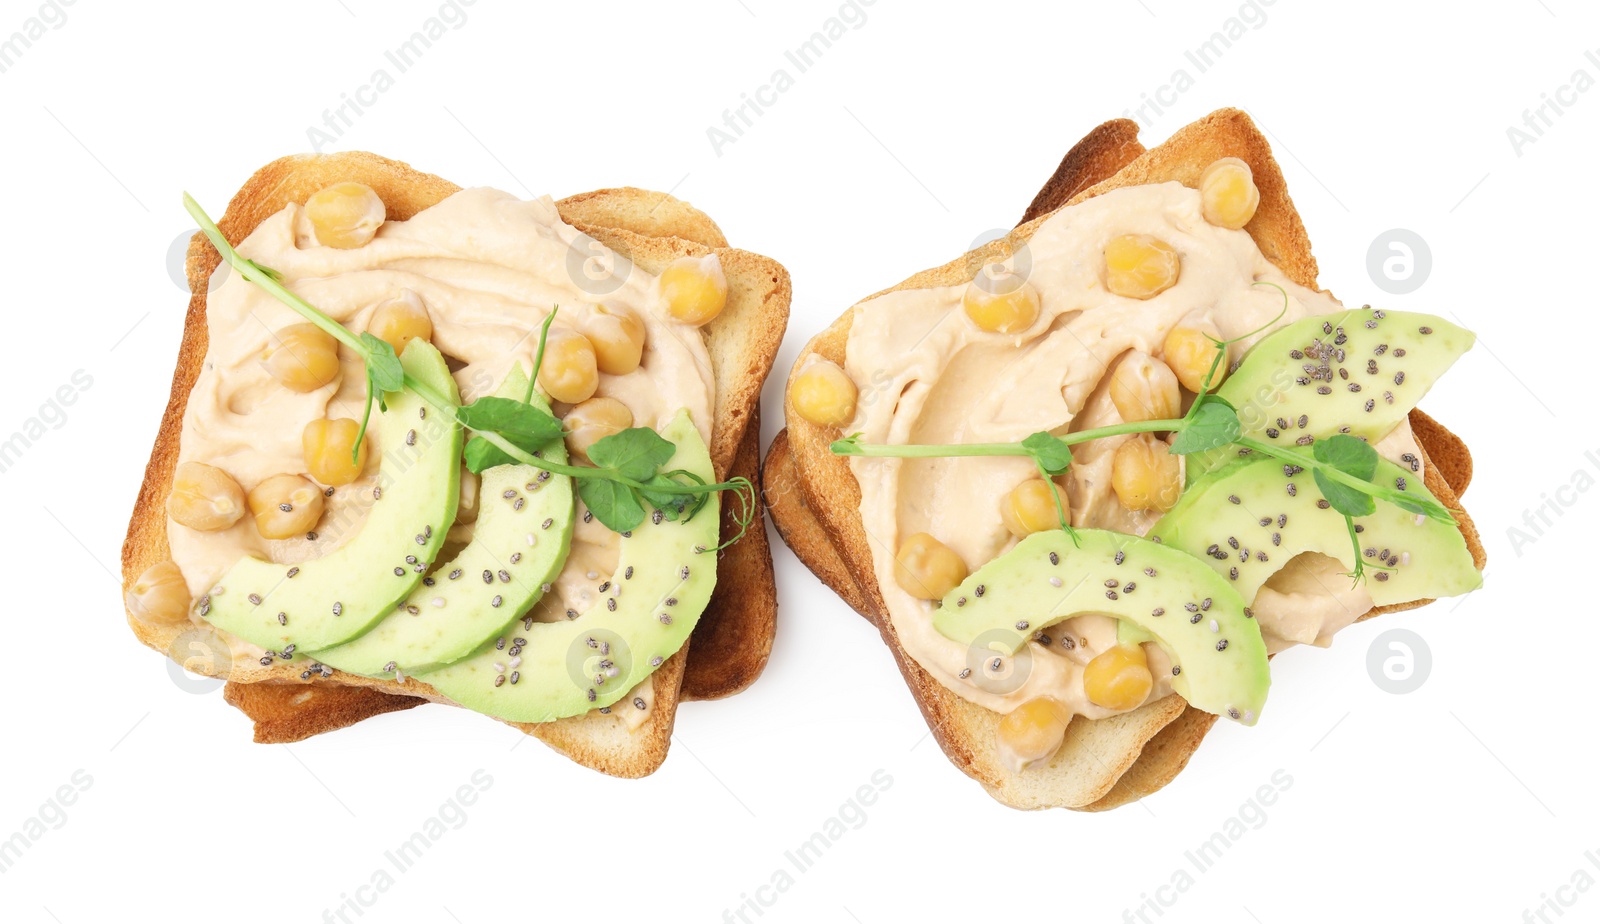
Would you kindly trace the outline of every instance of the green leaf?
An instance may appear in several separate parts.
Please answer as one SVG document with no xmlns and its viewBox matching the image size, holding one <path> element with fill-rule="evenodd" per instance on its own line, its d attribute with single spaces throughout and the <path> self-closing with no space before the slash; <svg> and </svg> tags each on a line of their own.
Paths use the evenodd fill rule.
<svg viewBox="0 0 1600 924">
<path fill-rule="evenodd" d="M 392 346 L 369 332 L 362 332 L 358 339 L 367 352 L 366 361 L 369 380 L 375 383 L 382 392 L 399 392 L 404 387 L 404 370 Z"/>
<path fill-rule="evenodd" d="M 1313 469 L 1312 473 L 1315 482 L 1323 497 L 1328 500 L 1334 510 L 1348 517 L 1367 516 L 1375 512 L 1375 501 L 1371 495 L 1333 480 L 1323 469 Z"/>
<path fill-rule="evenodd" d="M 675 521 L 688 509 L 698 506 L 698 502 L 703 501 L 705 495 L 693 495 L 673 490 L 683 485 L 666 473 L 660 473 L 644 482 L 647 487 L 638 491 L 640 495 L 669 520 Z"/>
<path fill-rule="evenodd" d="M 585 506 L 607 528 L 619 533 L 629 531 L 639 526 L 644 520 L 645 510 L 631 488 L 605 478 L 584 478 L 577 480 L 578 493 Z"/>
<path fill-rule="evenodd" d="M 1023 440 L 1020 445 L 1032 456 L 1041 470 L 1051 476 L 1061 475 L 1067 471 L 1073 460 L 1070 447 L 1048 432 L 1041 431 L 1032 434 Z"/>
<path fill-rule="evenodd" d="M 1241 426 L 1235 409 L 1224 399 L 1212 395 L 1199 399 L 1197 408 L 1193 409 L 1187 423 L 1174 440 L 1170 450 L 1174 454 L 1184 455 L 1219 448 L 1235 442 L 1241 434 Z"/>
<path fill-rule="evenodd" d="M 506 464 L 511 464 L 517 461 L 482 436 L 474 436 L 466 443 L 463 453 L 464 461 L 470 471 L 479 474 L 490 468 Z"/>
<path fill-rule="evenodd" d="M 660 467 L 672 458 L 676 450 L 675 445 L 650 428 L 633 427 L 602 438 L 589 447 L 588 454 L 591 462 L 597 467 L 612 469 L 625 478 L 640 482 L 647 482 L 656 475 Z"/>
<path fill-rule="evenodd" d="M 1337 434 L 1316 442 L 1313 447 L 1313 456 L 1316 460 L 1363 481 L 1371 481 L 1377 472 L 1379 455 L 1368 442 L 1347 434 Z"/>
<path fill-rule="evenodd" d="M 518 446 L 531 452 L 540 450 L 562 436 L 562 423 L 549 412 L 514 399 L 486 396 L 460 408 L 456 415 L 464 426 L 476 430 L 497 432 Z"/>
</svg>

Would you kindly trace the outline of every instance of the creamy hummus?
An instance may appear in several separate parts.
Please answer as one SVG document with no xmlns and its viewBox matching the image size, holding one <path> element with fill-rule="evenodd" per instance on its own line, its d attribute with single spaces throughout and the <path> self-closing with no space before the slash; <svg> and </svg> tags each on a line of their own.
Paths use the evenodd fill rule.
<svg viewBox="0 0 1600 924">
<path fill-rule="evenodd" d="M 448 358 L 464 403 L 495 391 L 515 362 L 530 371 L 542 321 L 559 304 L 556 326 L 579 327 L 598 302 L 633 308 L 646 324 L 642 365 L 626 375 L 601 375 L 597 395 L 618 399 L 632 411 L 636 426 L 659 427 L 683 407 L 710 443 L 715 382 L 701 331 L 672 320 L 661 300 L 655 277 L 564 223 L 548 196 L 527 202 L 491 189 L 466 189 L 406 221 L 388 221 L 369 244 L 348 251 L 318 245 L 302 206 L 292 204 L 265 220 L 237 248 L 242 255 L 280 273 L 287 287 L 352 330 L 363 331 L 377 305 L 408 291 L 423 301 L 433 325 L 432 341 Z M 325 417 L 360 419 L 366 393 L 361 360 L 341 347 L 341 378 L 311 393 L 295 393 L 272 379 L 261 359 L 279 329 L 305 319 L 234 272 L 207 299 L 208 351 L 184 413 L 178 461 L 203 461 L 230 473 L 246 491 L 272 475 L 305 471 L 300 435 L 307 422 Z M 249 515 L 224 532 L 200 532 L 168 519 L 170 551 L 194 597 L 204 593 L 244 554 L 290 564 L 323 556 L 359 532 L 371 486 L 382 476 L 380 453 L 372 453 L 363 477 L 328 496 L 316 539 L 263 540 Z M 568 608 L 581 612 L 596 599 L 597 584 L 609 580 L 617 558 L 617 535 L 586 516 L 580 503 L 571 554 L 554 586 L 534 613 L 538 619 L 564 618 Z M 464 474 L 461 513 L 439 560 L 448 561 L 472 537 L 476 478 Z M 238 664 L 254 662 L 263 652 L 234 637 L 227 638 Z M 610 260 L 613 276 L 599 285 L 585 272 L 593 259 Z M 618 710 L 629 722 L 643 721 L 643 710 Z"/>
<path fill-rule="evenodd" d="M 1129 350 L 1160 357 L 1167 332 L 1183 321 L 1209 320 L 1226 340 L 1278 323 L 1231 346 L 1227 362 L 1235 362 L 1261 336 L 1304 317 L 1344 310 L 1333 296 L 1294 284 L 1266 259 L 1246 232 L 1223 229 L 1204 220 L 1198 191 L 1173 183 L 1122 188 L 1059 211 L 1043 222 L 1004 268 L 1025 276 L 1041 295 L 1041 315 L 1029 329 L 1016 334 L 986 333 L 973 326 L 960 306 L 966 285 L 898 290 L 856 305 L 846 350 L 846 371 L 861 388 L 855 419 L 843 429 L 870 443 L 951 443 L 1014 442 L 1040 430 L 1060 434 L 1122 422 L 1108 391 L 1108 371 Z M 982 659 L 934 630 L 930 616 L 936 604 L 907 595 L 894 580 L 894 553 L 906 536 L 925 531 L 942 541 L 975 570 L 1016 544 L 1000 518 L 1001 499 L 1037 471 L 1024 457 L 893 459 L 850 457 L 849 464 L 863 491 L 860 511 L 888 614 L 904 649 L 939 681 L 969 701 L 1003 713 L 1036 696 L 1051 695 L 1076 713 L 1098 719 L 1112 713 L 1086 699 L 1082 668 L 1095 655 L 1116 643 L 1115 619 L 1102 615 L 1077 616 L 1046 631 L 1076 641 L 1075 647 L 1027 645 L 999 677 L 979 668 L 958 676 Z M 1372 601 L 1332 558 L 1307 553 L 1292 561 L 1262 589 L 1252 606 L 1271 651 L 1299 643 L 1321 644 L 1369 609 Z M 1122 436 L 1075 446 L 1075 464 L 1058 482 L 1068 493 L 1072 524 L 1144 535 L 1159 516 L 1125 509 L 1111 490 L 1111 460 Z M 1177 284 L 1144 302 L 1112 295 L 1102 283 L 1102 248 L 1111 237 L 1127 233 L 1155 235 L 1183 257 Z M 1170 694 L 1170 663 L 1155 646 L 1147 646 L 1155 682 L 1150 701 Z M 1375 447 L 1392 460 L 1418 449 L 1404 423 Z M 1280 291 L 1253 282 L 1272 281 L 1289 294 L 1287 311 Z"/>
</svg>

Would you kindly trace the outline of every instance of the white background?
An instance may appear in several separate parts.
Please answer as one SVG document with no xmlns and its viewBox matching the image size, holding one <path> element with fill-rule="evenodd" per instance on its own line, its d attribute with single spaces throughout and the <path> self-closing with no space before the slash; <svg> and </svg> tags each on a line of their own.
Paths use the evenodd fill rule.
<svg viewBox="0 0 1600 924">
<path fill-rule="evenodd" d="M 81 369 L 93 379 L 61 421 L 0 476 L 12 573 L 6 598 L 0 840 L 21 829 L 79 769 L 93 782 L 0 880 L 0 918 L 78 924 L 131 915 L 191 920 L 318 921 L 358 894 L 376 902 L 350 921 L 657 920 L 889 922 L 916 918 L 1152 921 L 1541 920 L 1600 920 L 1600 852 L 1589 703 L 1600 640 L 1592 591 L 1595 518 L 1600 459 L 1594 404 L 1597 90 L 1585 91 L 1518 153 L 1506 131 L 1582 70 L 1599 79 L 1600 17 L 1576 0 L 1471 5 L 1278 1 L 1203 74 L 1185 57 L 1241 9 L 1234 0 L 944 5 L 880 0 L 803 75 L 783 58 L 840 9 L 835 0 L 533 5 L 480 0 L 333 145 L 382 152 L 463 184 L 558 196 L 616 184 L 671 190 L 714 215 L 735 245 L 779 258 L 793 274 L 795 302 L 777 382 L 805 340 L 860 297 L 962 252 L 985 230 L 1011 225 L 1072 142 L 1187 70 L 1194 83 L 1144 129 L 1149 145 L 1219 105 L 1245 106 L 1268 132 L 1320 257 L 1323 284 L 1343 299 L 1455 316 L 1481 339 L 1424 404 L 1471 443 L 1479 468 L 1467 500 L 1491 555 L 1483 593 L 1350 628 L 1331 650 L 1295 650 L 1274 662 L 1273 704 L 1255 729 L 1219 725 L 1175 784 L 1111 814 L 1018 813 L 993 802 L 939 753 L 877 634 L 776 546 L 782 618 L 771 666 L 744 696 L 682 708 L 670 760 L 643 782 L 605 779 L 485 718 L 432 705 L 292 746 L 259 746 L 217 690 L 195 696 L 126 631 L 117 578 L 120 541 L 166 397 L 186 300 L 169 271 L 168 246 L 191 227 L 178 202 L 185 188 L 216 212 L 258 165 L 312 147 L 307 133 L 440 9 L 436 2 L 77 3 L 0 76 L 4 177 L 4 437 Z M 480 767 L 494 780 L 466 817 L 382 895 L 361 886 Z M 1431 275 L 1411 295 L 1387 296 L 1367 273 L 1368 245 L 1392 227 L 1413 230 L 1431 246 Z M 1413 629 L 1431 650 L 1432 671 L 1415 693 L 1388 694 L 1369 676 L 1368 651 L 1391 628 Z M 783 855 L 819 830 L 880 769 L 893 781 L 813 868 L 797 873 Z M 1281 769 L 1293 782 L 1212 868 L 1200 873 L 1186 860 Z M 736 143 L 714 152 L 706 131 L 785 66 L 796 80 Z M 38 13 L 36 0 L 4 0 L 0 37 Z M 1517 540 L 1508 530 L 1549 500 L 1552 524 Z M 767 438 L 781 425 L 778 388 L 767 388 Z M 1162 890 L 1181 869 L 1194 879 L 1187 891 Z M 766 888 L 780 868 L 794 877 L 786 892 Z"/>
</svg>

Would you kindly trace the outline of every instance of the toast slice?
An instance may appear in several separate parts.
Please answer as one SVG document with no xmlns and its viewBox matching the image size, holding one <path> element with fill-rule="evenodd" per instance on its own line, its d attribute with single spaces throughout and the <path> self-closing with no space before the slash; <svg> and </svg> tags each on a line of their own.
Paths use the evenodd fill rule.
<svg viewBox="0 0 1600 924">
<path fill-rule="evenodd" d="M 772 259 L 728 247 L 720 228 L 704 213 L 666 194 L 627 188 L 584 193 L 556 203 L 564 220 L 653 273 L 680 256 L 717 252 L 729 284 L 727 308 L 705 328 L 716 387 L 710 453 L 719 480 L 741 469 L 753 475 L 757 461 L 756 401 L 786 327 L 791 290 L 786 270 Z M 591 715 L 519 727 L 585 765 L 615 776 L 638 777 L 654 771 L 665 757 L 677 704 L 687 691 L 705 698 L 729 695 L 754 680 L 766 662 L 775 625 L 776 596 L 764 532 L 754 529 L 725 554 L 741 564 L 723 570 L 715 612 L 708 610 L 697 635 L 707 653 L 692 682 L 687 682 L 690 641 L 655 673 L 654 708 L 649 718 L 633 733 L 611 717 Z M 206 626 L 159 627 L 130 617 L 128 622 L 141 642 L 199 672 L 229 679 L 225 697 L 257 721 L 257 741 L 297 740 L 378 714 L 444 698 L 413 678 L 398 682 L 336 673 L 328 680 L 301 681 L 302 664 L 278 662 L 269 667 L 230 661 L 225 643 Z M 331 183 L 350 179 L 371 186 L 385 203 L 390 219 L 407 219 L 456 192 L 460 187 L 394 160 L 358 152 L 285 157 L 259 170 L 240 188 L 218 224 L 230 241 L 242 240 L 264 219 Z M 190 245 L 186 267 L 192 293 L 170 397 L 122 547 L 125 588 L 150 565 L 169 557 L 164 504 L 175 470 L 184 410 L 207 348 L 206 286 L 221 257 L 199 233 Z"/>
<path fill-rule="evenodd" d="M 949 758 L 1001 802 L 1019 808 L 1063 807 L 1101 811 L 1136 800 L 1164 786 L 1184 767 L 1215 719 L 1174 695 L 1122 715 L 1098 721 L 1075 719 L 1056 757 L 1017 776 L 998 762 L 993 742 L 1000 715 L 959 698 L 924 671 L 900 646 L 876 585 L 870 542 L 859 521 L 860 489 L 845 460 L 827 449 L 835 433 L 788 413 L 787 426 L 770 449 L 763 470 L 767 501 L 779 533 L 805 564 L 880 630 L 939 744 Z M 1147 150 L 1137 141 L 1137 124 L 1119 119 L 1098 126 L 1068 152 L 1011 234 L 941 266 L 913 276 L 891 289 L 952 285 L 970 281 L 981 266 L 1007 257 L 1056 209 L 1120 187 L 1174 180 L 1193 186 L 1206 166 L 1220 157 L 1237 156 L 1250 165 L 1262 200 L 1247 229 L 1263 253 L 1294 281 L 1316 289 L 1317 266 L 1307 236 L 1266 139 L 1243 111 L 1223 109 L 1181 129 L 1159 147 Z M 1458 490 L 1470 480 L 1471 462 L 1464 443 L 1425 415 L 1414 411 L 1412 421 L 1425 454 L 1427 487 L 1447 506 L 1460 509 Z M 849 311 L 800 351 L 801 358 L 814 353 L 842 365 L 852 315 Z M 1463 512 L 1458 521 L 1475 562 L 1481 569 L 1485 554 L 1471 520 Z M 1372 609 L 1364 618 L 1429 602 Z"/>
</svg>

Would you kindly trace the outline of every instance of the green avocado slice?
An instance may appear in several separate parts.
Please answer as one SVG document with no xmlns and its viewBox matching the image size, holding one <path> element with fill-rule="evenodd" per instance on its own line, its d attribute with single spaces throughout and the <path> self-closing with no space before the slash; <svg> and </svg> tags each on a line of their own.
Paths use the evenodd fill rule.
<svg viewBox="0 0 1600 924">
<path fill-rule="evenodd" d="M 667 520 L 654 511 L 639 527 L 621 536 L 616 571 L 597 587 L 601 600 L 572 620 L 513 627 L 467 658 L 415 677 L 462 706 L 498 718 L 518 722 L 545 722 L 612 705 L 682 647 L 708 602 L 716 580 L 717 545 L 720 525 L 719 498 L 715 493 L 690 520 Z M 707 448 L 687 412 L 680 410 L 662 431 L 662 436 L 676 445 L 676 453 L 662 470 L 686 470 L 710 483 L 715 477 Z"/>
<path fill-rule="evenodd" d="M 357 534 L 324 557 L 290 566 L 247 556 L 238 561 L 197 604 L 198 613 L 219 628 L 267 650 L 317 650 L 331 647 L 365 632 L 417 586 L 442 545 L 457 508 L 462 433 L 454 421 L 428 407 L 413 391 L 405 390 L 387 395 L 387 410 L 375 414 L 374 427 L 379 458 L 378 484 L 372 492 L 365 521 Z M 428 342 L 418 339 L 410 342 L 400 360 L 407 373 L 455 401 L 459 394 L 442 355 Z M 325 518 L 318 530 L 326 534 L 330 528 Z"/>
<path fill-rule="evenodd" d="M 1308 443 L 1340 432 L 1377 441 L 1393 429 L 1416 405 L 1443 373 L 1474 344 L 1474 334 L 1448 321 L 1428 314 L 1363 308 L 1332 315 L 1307 317 L 1270 334 L 1252 347 L 1237 370 L 1216 391 L 1237 409 L 1243 435 L 1287 448 Z M 1186 468 L 1189 483 L 1237 456 L 1236 449 L 1223 448 L 1189 455 Z"/>
<path fill-rule="evenodd" d="M 479 511 L 471 541 L 454 560 L 433 569 L 401 604 L 366 633 L 342 645 L 308 655 L 316 661 L 344 671 L 370 676 L 405 675 L 433 669 L 469 655 L 534 605 L 563 566 L 570 547 L 574 517 L 573 479 L 520 464 L 506 464 L 485 470 L 481 476 Z M 519 401 L 526 391 L 527 375 L 515 367 L 495 394 Z M 564 445 L 558 440 L 542 451 L 542 458 L 559 464 L 568 461 Z M 544 411 L 550 407 L 536 391 L 529 403 Z"/>
<path fill-rule="evenodd" d="M 1150 537 L 1199 557 L 1248 601 L 1253 601 L 1262 585 L 1299 553 L 1313 551 L 1335 558 L 1353 573 L 1357 558 L 1344 517 L 1323 500 L 1310 472 L 1272 459 L 1247 457 L 1235 461 L 1197 481 L 1151 529 Z M 1372 515 L 1354 518 L 1366 570 L 1366 588 L 1377 605 L 1456 595 L 1478 588 L 1483 582 L 1459 529 L 1452 523 L 1425 518 L 1380 499 Z M 1422 497 L 1432 498 L 1420 475 L 1380 458 L 1374 481 Z"/>
<path fill-rule="evenodd" d="M 1259 627 L 1242 599 L 1225 580 L 1192 555 L 1134 536 L 1101 529 L 1077 529 L 1078 545 L 1062 529 L 1035 533 L 972 574 L 946 596 L 932 617 L 934 626 L 943 636 L 976 649 L 1013 654 L 1025 646 L 1036 632 L 1058 622 L 1082 614 L 1104 614 L 1135 625 L 1122 638 L 1129 641 L 1142 641 L 1147 634 L 1173 661 L 1172 687 L 1194 707 L 1252 725 L 1260 715 L 1270 684 L 1266 649 Z"/>
</svg>

